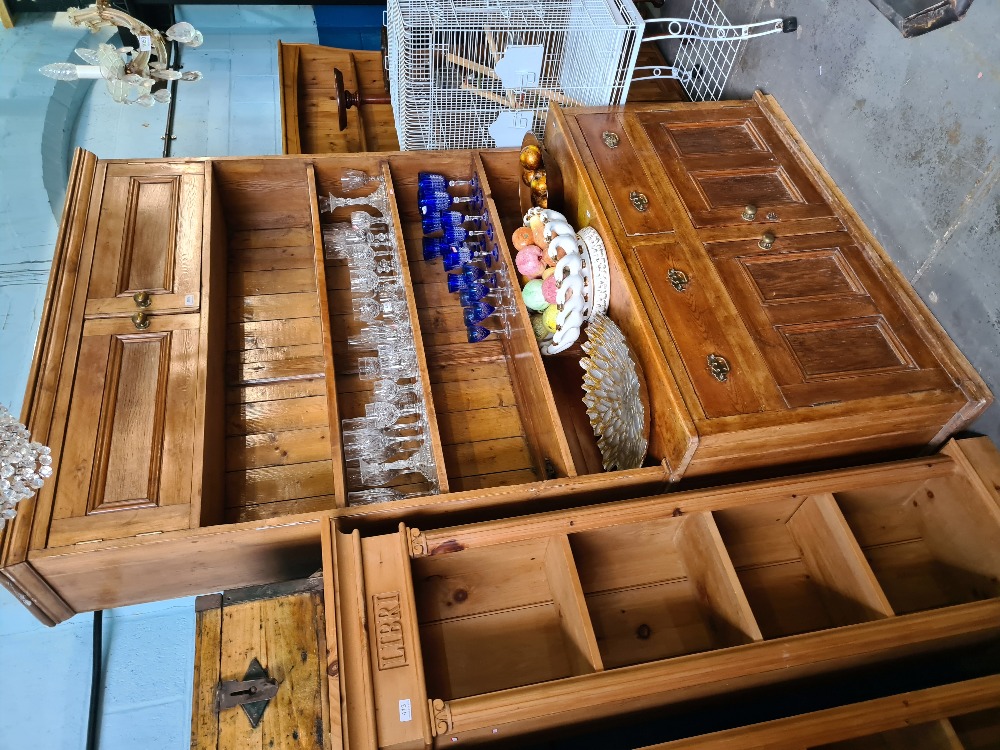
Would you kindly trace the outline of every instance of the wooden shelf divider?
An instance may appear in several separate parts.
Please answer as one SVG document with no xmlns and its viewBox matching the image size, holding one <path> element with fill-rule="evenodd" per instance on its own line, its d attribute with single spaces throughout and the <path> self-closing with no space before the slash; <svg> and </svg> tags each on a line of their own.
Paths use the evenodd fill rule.
<svg viewBox="0 0 1000 750">
<path fill-rule="evenodd" d="M 319 214 L 319 199 L 314 166 L 310 162 L 306 167 L 314 245 L 314 263 L 325 374 L 326 397 L 330 423 L 329 438 L 334 485 L 335 500 L 337 507 L 347 507 L 346 471 L 340 429 L 340 418 L 337 394 L 337 387 L 326 276 L 324 247 Z"/>
</svg>

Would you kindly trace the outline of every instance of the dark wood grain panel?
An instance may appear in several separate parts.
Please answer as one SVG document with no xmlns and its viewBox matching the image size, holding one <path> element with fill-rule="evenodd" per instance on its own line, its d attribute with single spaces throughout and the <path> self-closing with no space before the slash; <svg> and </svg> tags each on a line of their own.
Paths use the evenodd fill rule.
<svg viewBox="0 0 1000 750">
<path fill-rule="evenodd" d="M 750 204 L 757 207 L 757 216 L 750 223 L 760 225 L 779 221 L 802 220 L 836 216 L 832 208 L 768 121 L 754 105 L 733 105 L 696 113 L 692 110 L 650 111 L 637 113 L 636 117 L 656 151 L 660 164 L 670 179 L 696 228 L 748 224 L 742 215 L 744 206 Z"/>
<path fill-rule="evenodd" d="M 604 114 L 592 114 L 580 115 L 576 118 L 604 184 L 611 195 L 613 207 L 627 235 L 653 234 L 672 231 L 673 221 L 654 182 L 645 170 L 617 114 L 611 112 Z M 641 211 L 633 205 L 630 197 L 633 192 L 641 193 L 649 202 Z M 618 145 L 612 148 L 605 143 L 603 135 L 607 131 L 618 137 Z"/>
</svg>

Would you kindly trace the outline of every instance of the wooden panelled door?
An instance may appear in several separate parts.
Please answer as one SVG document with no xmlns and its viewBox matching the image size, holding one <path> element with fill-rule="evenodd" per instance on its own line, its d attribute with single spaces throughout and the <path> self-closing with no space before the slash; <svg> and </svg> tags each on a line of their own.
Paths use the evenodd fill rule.
<svg viewBox="0 0 1000 750">
<path fill-rule="evenodd" d="M 673 183 L 696 228 L 745 224 L 743 210 L 746 205 L 756 206 L 758 219 L 772 222 L 835 216 L 834 212 L 755 104 L 727 105 L 706 109 L 646 112 L 636 114 L 660 159 L 661 164 Z"/>
<path fill-rule="evenodd" d="M 199 314 L 151 316 L 149 327 L 140 331 L 129 318 L 99 318 L 85 322 L 57 485 L 57 498 L 50 532 L 49 547 L 189 527 L 194 486 L 193 476 L 198 380 Z"/>
<path fill-rule="evenodd" d="M 762 250 L 756 241 L 713 243 L 705 245 L 732 299 L 766 361 L 788 406 L 797 407 L 955 387 L 858 247 L 845 232 L 779 238 L 770 250 Z"/>
<path fill-rule="evenodd" d="M 141 165 L 112 163 L 107 169 L 97 225 L 93 265 L 87 297 L 86 316 L 130 315 L 138 310 L 132 295 L 142 291 L 150 295 L 149 313 L 197 311 L 200 306 L 202 222 L 204 189 L 204 167 L 201 163 L 168 165 L 160 164 Z"/>
</svg>

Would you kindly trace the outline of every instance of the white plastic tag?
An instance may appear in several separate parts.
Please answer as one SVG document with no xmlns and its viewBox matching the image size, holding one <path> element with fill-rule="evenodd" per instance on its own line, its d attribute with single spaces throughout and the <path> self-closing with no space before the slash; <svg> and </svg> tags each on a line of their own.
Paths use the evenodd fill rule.
<svg viewBox="0 0 1000 750">
<path fill-rule="evenodd" d="M 408 722 L 412 720 L 412 716 L 411 699 L 403 699 L 399 701 L 399 718 L 401 722 Z"/>
<path fill-rule="evenodd" d="M 508 45 L 505 49 L 502 57 L 495 63 L 495 72 L 501 79 L 504 88 L 515 90 L 539 86 L 541 72 L 545 49 L 543 45 Z"/>
<path fill-rule="evenodd" d="M 525 134 L 533 127 L 534 112 L 530 110 L 500 110 L 496 120 L 488 128 L 490 135 L 494 140 L 497 148 L 510 147 L 520 147 Z"/>
<path fill-rule="evenodd" d="M 146 52 L 151 51 L 152 47 L 151 42 L 151 36 L 147 35 L 141 35 L 138 37 L 139 45 L 139 50 L 142 52 Z"/>
</svg>

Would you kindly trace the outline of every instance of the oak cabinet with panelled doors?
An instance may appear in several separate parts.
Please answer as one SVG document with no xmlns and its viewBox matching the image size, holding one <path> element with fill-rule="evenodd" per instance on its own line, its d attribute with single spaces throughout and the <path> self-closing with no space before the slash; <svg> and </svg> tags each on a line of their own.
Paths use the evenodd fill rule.
<svg viewBox="0 0 1000 750">
<path fill-rule="evenodd" d="M 658 346 L 652 359 L 639 347 L 654 400 L 676 399 L 670 420 L 654 417 L 652 443 L 674 477 L 721 473 L 740 468 L 811 462 L 829 456 L 883 452 L 908 446 L 936 444 L 959 424 L 979 415 L 992 398 L 979 376 L 967 365 L 809 151 L 772 97 L 757 94 L 751 102 L 633 104 L 621 109 L 571 109 L 555 112 L 545 142 L 564 170 L 583 180 L 568 191 L 567 209 L 573 220 L 593 222 L 617 240 L 612 252 L 627 270 Z"/>
<path fill-rule="evenodd" d="M 862 226 L 769 97 L 748 102 L 632 105 L 622 110 L 552 110 L 545 141 L 549 163 L 560 167 L 564 189 L 552 202 L 578 227 L 592 226 L 606 245 L 610 286 L 608 315 L 622 330 L 645 377 L 650 419 L 649 451 L 642 466 L 607 472 L 582 401 L 580 353 L 542 358 L 524 300 L 514 294 L 509 334 L 470 344 L 463 311 L 439 262 L 424 260 L 418 174 L 431 169 L 454 181 L 474 178 L 494 233 L 489 240 L 501 273 L 515 267 L 511 235 L 522 223 L 518 153 L 509 149 L 102 161 L 81 150 L 75 157 L 23 413 L 33 437 L 53 449 L 53 476 L 0 537 L 0 580 L 49 624 L 83 611 L 308 576 L 320 565 L 319 528 L 327 518 L 371 534 L 404 522 L 424 528 L 659 494 L 673 483 L 765 470 L 772 476 L 930 451 L 977 416 L 992 400 L 987 388 Z M 383 183 L 402 293 L 392 305 L 406 313 L 414 341 L 413 389 L 427 407 L 423 437 L 434 465 L 391 479 L 403 498 L 376 504 L 351 503 L 362 484 L 343 447 L 342 420 L 365 416 L 376 388 L 360 375 L 358 340 L 364 340 L 364 310 L 354 302 L 348 261 L 324 248 L 324 234 L 357 205 L 322 211 L 327 194 L 360 197 L 373 186 L 345 192 L 347 170 L 359 170 Z M 712 632 L 728 645 L 756 635 L 752 626 L 730 619 L 734 627 Z M 558 569 L 567 549 L 548 541 L 530 554 Z M 564 668 L 579 673 L 589 662 L 569 652 Z M 694 522 L 681 538 L 711 532 Z M 539 609 L 543 631 L 555 623 Z"/>
</svg>

